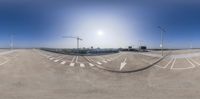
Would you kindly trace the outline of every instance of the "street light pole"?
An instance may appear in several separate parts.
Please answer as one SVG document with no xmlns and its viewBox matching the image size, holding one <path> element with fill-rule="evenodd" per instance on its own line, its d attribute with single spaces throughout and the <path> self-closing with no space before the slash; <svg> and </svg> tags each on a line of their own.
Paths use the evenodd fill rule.
<svg viewBox="0 0 200 99">
<path fill-rule="evenodd" d="M 161 45 L 162 55 L 163 57 L 163 31 L 161 31 Z"/>
<path fill-rule="evenodd" d="M 11 34 L 10 43 L 10 47 L 12 51 L 13 48 L 13 34 Z"/>
<path fill-rule="evenodd" d="M 162 55 L 163 57 L 163 33 L 166 32 L 165 29 L 160 26 L 157 27 L 161 30 L 161 43 L 160 48 L 161 46 Z"/>
</svg>

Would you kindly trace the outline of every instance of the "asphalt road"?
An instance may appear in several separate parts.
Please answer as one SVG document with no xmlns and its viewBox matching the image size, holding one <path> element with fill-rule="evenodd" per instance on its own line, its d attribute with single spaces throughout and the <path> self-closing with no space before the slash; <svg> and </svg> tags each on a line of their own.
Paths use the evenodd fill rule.
<svg viewBox="0 0 200 99">
<path fill-rule="evenodd" d="M 126 70 L 139 68 L 150 64 L 158 60 L 161 57 L 151 56 L 152 53 L 142 54 L 125 52 L 121 53 L 108 55 L 98 56 L 74 56 L 58 54 L 34 49 L 23 49 L 4 54 L 0 54 L 0 99 L 199 99 L 200 95 L 200 74 L 199 76 L 200 68 L 200 55 L 197 51 L 195 55 L 171 56 L 167 57 L 163 60 L 154 66 L 146 70 L 138 72 L 132 73 L 115 73 L 96 68 L 97 65 L 116 70 Z"/>
</svg>

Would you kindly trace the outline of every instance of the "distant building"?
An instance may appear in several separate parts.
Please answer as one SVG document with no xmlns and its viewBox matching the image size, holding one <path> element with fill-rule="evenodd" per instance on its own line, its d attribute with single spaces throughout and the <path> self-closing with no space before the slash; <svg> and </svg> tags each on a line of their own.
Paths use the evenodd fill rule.
<svg viewBox="0 0 200 99">
<path fill-rule="evenodd" d="M 128 46 L 128 49 L 129 51 L 132 50 L 132 46 Z"/>
<path fill-rule="evenodd" d="M 145 46 L 139 46 L 139 51 L 143 51 L 143 52 L 147 51 L 147 47 Z"/>
</svg>

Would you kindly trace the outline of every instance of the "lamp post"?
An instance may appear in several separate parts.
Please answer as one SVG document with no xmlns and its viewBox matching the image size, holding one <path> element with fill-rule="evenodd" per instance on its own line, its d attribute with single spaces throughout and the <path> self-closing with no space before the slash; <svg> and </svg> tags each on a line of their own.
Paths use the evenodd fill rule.
<svg viewBox="0 0 200 99">
<path fill-rule="evenodd" d="M 14 45 L 13 42 L 14 35 L 12 34 L 11 33 L 10 40 L 10 47 L 12 51 Z"/>
<path fill-rule="evenodd" d="M 161 41 L 160 48 L 161 46 L 162 55 L 163 57 L 163 33 L 167 32 L 165 30 L 165 29 L 160 26 L 157 27 L 161 30 Z"/>
</svg>

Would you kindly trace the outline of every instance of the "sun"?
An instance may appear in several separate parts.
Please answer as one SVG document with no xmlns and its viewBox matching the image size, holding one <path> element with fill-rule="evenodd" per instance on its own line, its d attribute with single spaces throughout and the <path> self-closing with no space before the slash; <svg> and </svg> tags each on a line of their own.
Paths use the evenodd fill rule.
<svg viewBox="0 0 200 99">
<path fill-rule="evenodd" d="M 98 37 L 99 36 L 105 35 L 104 34 L 104 32 L 100 30 L 97 32 Z"/>
</svg>

